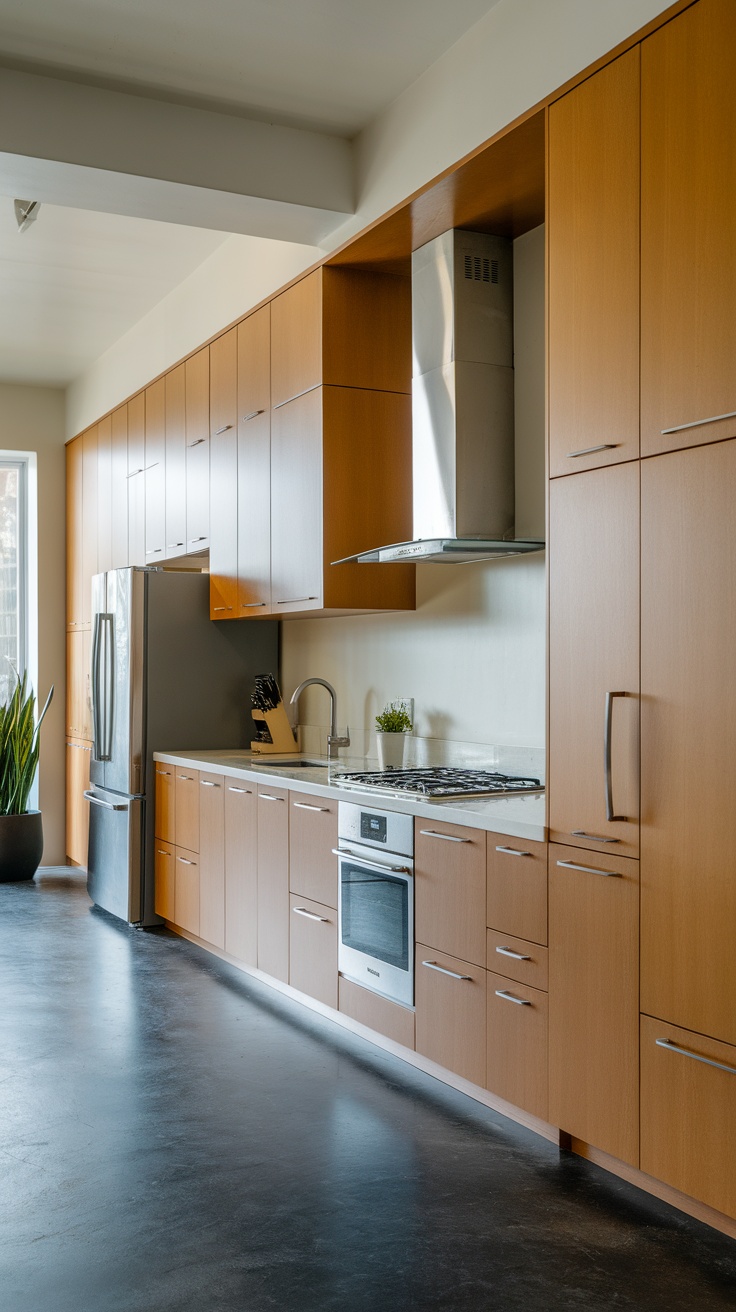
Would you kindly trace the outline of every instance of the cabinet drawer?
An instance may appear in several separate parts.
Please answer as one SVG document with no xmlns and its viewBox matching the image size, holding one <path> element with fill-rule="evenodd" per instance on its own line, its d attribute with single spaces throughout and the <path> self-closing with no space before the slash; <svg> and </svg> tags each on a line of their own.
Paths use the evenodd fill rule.
<svg viewBox="0 0 736 1312">
<path fill-rule="evenodd" d="M 641 1020 L 641 1170 L 729 1216 L 736 1217 L 736 1174 L 732 1166 L 736 1157 L 736 1048 L 642 1015 Z"/>
<path fill-rule="evenodd" d="M 199 771 L 183 767 L 175 767 L 175 834 L 177 845 L 191 852 L 199 852 Z"/>
<path fill-rule="evenodd" d="M 547 949 L 534 943 L 492 930 L 487 931 L 487 968 L 509 979 L 546 991 L 548 986 Z"/>
<path fill-rule="evenodd" d="M 487 926 L 493 929 L 541 944 L 547 944 L 547 844 L 543 842 L 531 842 L 489 833 L 487 837 Z"/>
<path fill-rule="evenodd" d="M 486 837 L 485 831 L 439 822 L 415 821 L 415 915 L 416 937 L 419 942 L 483 967 L 486 958 L 485 921 L 486 880 L 485 875 Z"/>
<path fill-rule="evenodd" d="M 175 843 L 176 839 L 175 820 L 175 766 L 156 761 L 154 765 L 155 775 L 155 836 L 166 843 Z"/>
<path fill-rule="evenodd" d="M 512 983 L 507 979 L 489 971 L 487 977 L 487 1087 L 491 1092 L 534 1115 L 546 1120 L 548 1113 L 547 1066 L 548 994 L 524 984 Z"/>
<path fill-rule="evenodd" d="M 290 796 L 290 845 L 289 870 L 291 891 L 334 909 L 337 905 L 337 860 L 332 851 L 337 845 L 337 802 L 330 799 L 293 792 Z"/>
<path fill-rule="evenodd" d="M 290 901 L 290 965 L 289 982 L 293 987 L 337 1010 L 338 1002 L 337 946 L 337 915 L 334 909 L 292 894 Z"/>
<path fill-rule="evenodd" d="M 416 948 L 415 977 L 416 1026 L 416 1051 L 475 1084 L 484 1086 L 486 1077 L 486 971 L 470 963 L 441 953 L 419 943 Z"/>
<path fill-rule="evenodd" d="M 199 858 L 197 852 L 175 847 L 175 924 L 199 936 L 200 922 L 200 895 Z"/>
<path fill-rule="evenodd" d="M 341 976 L 339 980 L 339 1010 L 359 1023 L 411 1049 L 415 1048 L 415 1020 L 414 1011 L 387 999 Z"/>
<path fill-rule="evenodd" d="M 154 905 L 156 914 L 170 921 L 175 921 L 175 884 L 176 868 L 175 851 L 173 846 L 157 838 L 154 847 L 154 874 L 155 878 L 154 895 Z"/>
</svg>

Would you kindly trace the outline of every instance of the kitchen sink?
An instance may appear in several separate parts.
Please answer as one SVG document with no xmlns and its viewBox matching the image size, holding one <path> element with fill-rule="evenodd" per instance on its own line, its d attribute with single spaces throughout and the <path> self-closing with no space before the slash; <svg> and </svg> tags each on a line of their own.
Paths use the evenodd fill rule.
<svg viewBox="0 0 736 1312">
<path fill-rule="evenodd" d="M 316 760 L 299 758 L 274 761 L 269 759 L 251 758 L 251 766 L 255 769 L 257 760 L 257 767 L 284 768 L 327 768 L 328 764 L 326 760 Z"/>
</svg>

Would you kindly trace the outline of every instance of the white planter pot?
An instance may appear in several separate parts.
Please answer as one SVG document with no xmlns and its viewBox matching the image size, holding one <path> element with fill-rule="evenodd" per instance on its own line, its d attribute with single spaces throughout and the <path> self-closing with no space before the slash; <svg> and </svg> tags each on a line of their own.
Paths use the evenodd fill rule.
<svg viewBox="0 0 736 1312">
<path fill-rule="evenodd" d="M 393 768 L 401 768 L 404 763 L 404 756 L 408 735 L 402 732 L 398 733 L 377 732 L 376 736 L 379 767 L 382 770 Z"/>
</svg>

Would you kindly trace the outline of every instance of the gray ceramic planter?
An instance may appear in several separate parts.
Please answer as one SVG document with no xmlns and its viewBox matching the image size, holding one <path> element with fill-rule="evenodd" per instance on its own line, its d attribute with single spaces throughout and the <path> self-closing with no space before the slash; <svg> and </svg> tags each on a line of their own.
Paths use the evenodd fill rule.
<svg viewBox="0 0 736 1312">
<path fill-rule="evenodd" d="M 43 849 L 42 815 L 40 811 L 30 811 L 19 815 L 0 816 L 0 882 L 20 881 L 32 879 L 40 863 Z"/>
</svg>

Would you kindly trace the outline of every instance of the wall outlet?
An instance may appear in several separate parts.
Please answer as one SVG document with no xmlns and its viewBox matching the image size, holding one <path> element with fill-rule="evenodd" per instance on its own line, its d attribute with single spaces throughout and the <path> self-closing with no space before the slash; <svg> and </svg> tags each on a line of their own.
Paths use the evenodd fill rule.
<svg viewBox="0 0 736 1312">
<path fill-rule="evenodd" d="M 394 699 L 394 704 L 404 709 L 410 720 L 413 730 L 414 724 L 414 698 L 399 697 Z"/>
</svg>

